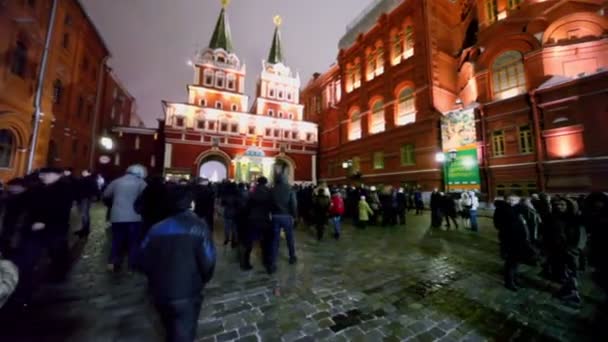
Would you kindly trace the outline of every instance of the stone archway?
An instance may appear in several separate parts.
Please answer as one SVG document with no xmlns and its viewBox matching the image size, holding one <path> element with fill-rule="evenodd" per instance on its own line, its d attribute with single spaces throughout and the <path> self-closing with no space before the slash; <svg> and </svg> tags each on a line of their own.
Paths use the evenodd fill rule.
<svg viewBox="0 0 608 342">
<path fill-rule="evenodd" d="M 206 178 L 214 182 L 220 182 L 231 177 L 230 170 L 231 160 L 228 154 L 218 149 L 219 150 L 213 150 L 203 153 L 196 159 L 195 164 L 197 168 L 196 173 L 198 177 Z"/>
<path fill-rule="evenodd" d="M 28 152 L 28 148 L 30 129 L 29 123 L 24 121 L 25 115 L 20 115 L 12 111 L 2 111 L 0 107 L 0 130 L 4 131 L 9 138 L 10 142 L 10 153 L 6 165 L 0 169 L 0 179 L 6 181 L 12 178 L 26 174 Z"/>
<path fill-rule="evenodd" d="M 292 159 L 285 155 L 280 155 L 275 157 L 274 170 L 274 175 L 284 175 L 290 184 L 293 184 L 295 180 L 295 167 L 296 169 L 295 163 Z"/>
</svg>

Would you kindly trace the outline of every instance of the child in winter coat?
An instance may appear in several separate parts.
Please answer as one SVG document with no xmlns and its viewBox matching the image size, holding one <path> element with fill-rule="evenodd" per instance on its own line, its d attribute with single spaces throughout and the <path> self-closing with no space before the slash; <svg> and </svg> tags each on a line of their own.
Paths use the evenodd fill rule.
<svg viewBox="0 0 608 342">
<path fill-rule="evenodd" d="M 369 205 L 366 201 L 366 197 L 365 196 L 361 196 L 358 206 L 359 212 L 359 226 L 361 229 L 365 229 L 370 218 L 370 214 L 371 215 L 375 214 Z"/>
</svg>

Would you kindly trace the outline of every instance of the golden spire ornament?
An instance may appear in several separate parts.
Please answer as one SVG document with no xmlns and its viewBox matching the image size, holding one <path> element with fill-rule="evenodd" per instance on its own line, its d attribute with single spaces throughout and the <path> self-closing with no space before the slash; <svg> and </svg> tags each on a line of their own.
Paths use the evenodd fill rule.
<svg viewBox="0 0 608 342">
<path fill-rule="evenodd" d="M 231 0 L 221 0 L 222 7 L 225 8 L 229 5 L 230 1 Z"/>
<path fill-rule="evenodd" d="M 275 26 L 280 27 L 282 23 L 282 19 L 280 15 L 275 15 L 273 19 Z"/>
</svg>

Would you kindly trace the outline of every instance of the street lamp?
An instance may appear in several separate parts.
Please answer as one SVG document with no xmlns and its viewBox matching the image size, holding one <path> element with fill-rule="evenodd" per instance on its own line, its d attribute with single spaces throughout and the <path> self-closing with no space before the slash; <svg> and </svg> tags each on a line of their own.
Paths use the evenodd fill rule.
<svg viewBox="0 0 608 342">
<path fill-rule="evenodd" d="M 114 142 L 113 142 L 112 138 L 111 138 L 107 136 L 102 136 L 100 140 L 100 142 L 101 146 L 105 148 L 107 150 L 112 150 L 114 146 Z"/>
<path fill-rule="evenodd" d="M 451 148 L 447 153 L 439 152 L 435 154 L 435 160 L 439 163 L 443 164 L 443 169 L 445 176 L 445 184 L 444 189 L 447 194 L 449 191 L 449 170 L 451 165 L 456 161 L 457 157 L 457 150 Z"/>
</svg>

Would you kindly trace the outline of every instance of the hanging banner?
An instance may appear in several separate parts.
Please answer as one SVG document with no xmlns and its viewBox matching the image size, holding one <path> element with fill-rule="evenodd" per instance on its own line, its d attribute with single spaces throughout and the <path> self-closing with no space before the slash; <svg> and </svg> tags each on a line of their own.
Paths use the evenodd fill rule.
<svg viewBox="0 0 608 342">
<path fill-rule="evenodd" d="M 474 112 L 474 108 L 461 110 L 448 113 L 442 117 L 441 124 L 442 149 L 446 157 L 444 168 L 444 180 L 446 185 L 447 191 L 480 190 L 480 174 L 478 161 L 476 129 Z M 450 151 L 456 151 L 456 160 L 450 161 Z"/>
</svg>

